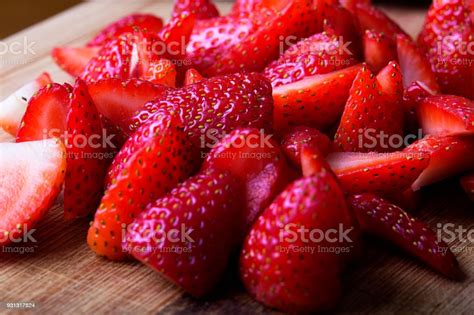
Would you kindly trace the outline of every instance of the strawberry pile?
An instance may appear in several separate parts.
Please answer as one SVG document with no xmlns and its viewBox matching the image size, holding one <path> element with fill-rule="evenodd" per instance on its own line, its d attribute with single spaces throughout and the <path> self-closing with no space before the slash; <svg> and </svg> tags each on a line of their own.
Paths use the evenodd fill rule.
<svg viewBox="0 0 474 315">
<path fill-rule="evenodd" d="M 177 1 L 169 23 L 151 14 L 131 14 L 104 28 L 83 47 L 55 47 L 51 54 L 57 65 L 74 77 L 74 84 L 55 84 L 46 72 L 0 103 L 0 245 L 6 245 L 44 217 L 60 192 L 64 192 L 64 219 L 69 220 L 89 216 L 93 219 L 86 238 L 92 252 L 111 260 L 137 259 L 196 297 L 208 296 L 237 261 L 241 279 L 249 294 L 263 304 L 284 311 L 322 311 L 334 308 L 343 293 L 343 276 L 360 257 L 367 233 L 390 242 L 446 277 L 459 280 L 464 276 L 454 255 L 430 227 L 404 210 L 416 209 L 419 189 L 458 175 L 462 187 L 472 199 L 474 194 L 474 52 L 469 51 L 474 42 L 474 14 L 471 0 L 434 0 L 419 38 L 415 42 L 403 29 L 368 1 L 308 0 L 271 1 L 263 0 L 238 0 L 229 14 L 222 17 L 211 0 Z"/>
</svg>

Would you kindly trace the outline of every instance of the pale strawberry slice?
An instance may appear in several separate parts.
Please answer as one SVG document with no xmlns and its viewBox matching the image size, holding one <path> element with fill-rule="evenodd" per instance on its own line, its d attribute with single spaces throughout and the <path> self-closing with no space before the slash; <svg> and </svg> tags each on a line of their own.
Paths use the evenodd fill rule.
<svg viewBox="0 0 474 315">
<path fill-rule="evenodd" d="M 111 157 L 109 154 L 114 148 L 104 140 L 103 128 L 100 116 L 88 92 L 86 84 L 78 78 L 70 98 L 69 110 L 66 121 L 67 131 L 67 137 L 65 141 L 67 150 L 67 166 L 64 193 L 64 217 L 69 220 L 84 216 L 94 211 L 99 203 L 103 190 L 103 183 L 107 166 Z"/>
<path fill-rule="evenodd" d="M 389 62 L 397 59 L 396 51 L 396 47 L 393 39 L 389 37 L 383 33 L 377 33 L 372 30 L 366 30 L 363 37 L 364 59 L 367 64 L 368 64 L 372 71 L 378 72 L 386 66 Z"/>
<path fill-rule="evenodd" d="M 70 47 L 64 46 L 62 47 L 54 47 L 51 53 L 53 59 L 58 66 L 71 75 L 75 77 L 80 76 L 83 72 L 90 61 L 99 54 L 101 47 Z"/>
<path fill-rule="evenodd" d="M 191 68 L 186 71 L 185 76 L 184 82 L 184 86 L 190 85 L 201 81 L 204 79 L 202 75 L 195 69 Z"/>
<path fill-rule="evenodd" d="M 163 26 L 163 22 L 160 18 L 150 14 L 143 14 L 133 13 L 118 20 L 112 23 L 101 30 L 93 39 L 89 41 L 88 46 L 102 46 L 111 40 L 123 34 L 127 33 L 131 33 L 139 31 L 147 32 L 152 33 L 156 33 L 161 30 Z"/>
<path fill-rule="evenodd" d="M 0 128 L 12 135 L 16 136 L 23 116 L 27 108 L 28 103 L 30 99 L 39 89 L 48 84 L 52 83 L 51 79 L 48 73 L 45 72 L 33 81 L 25 85 L 19 89 L 0 103 Z"/>
<path fill-rule="evenodd" d="M 277 132 L 283 132 L 287 129 L 295 126 L 304 125 L 319 129 L 327 129 L 337 122 L 341 116 L 346 102 L 349 96 L 349 91 L 353 81 L 362 66 L 358 65 L 326 74 L 310 76 L 296 82 L 276 87 L 273 91 L 273 96 L 275 105 L 274 114 L 274 127 Z"/>
<path fill-rule="evenodd" d="M 241 204 L 239 186 L 227 172 L 218 170 L 207 170 L 189 179 L 175 188 L 167 195 L 151 203 L 128 228 L 124 247 L 130 250 L 134 257 L 158 272 L 193 296 L 200 297 L 210 293 L 216 286 L 222 278 L 228 266 L 236 242 L 240 234 L 239 230 L 241 217 L 240 208 Z"/>
<path fill-rule="evenodd" d="M 114 125 L 124 130 L 128 129 L 128 121 L 135 115 L 137 111 L 141 110 L 147 102 L 156 98 L 160 98 L 165 96 L 167 88 L 161 85 L 157 85 L 149 82 L 137 79 L 124 80 L 116 79 L 104 79 L 88 84 L 89 93 L 100 114 L 102 115 Z"/>
<path fill-rule="evenodd" d="M 327 136 L 316 129 L 303 126 L 299 126 L 291 129 L 282 137 L 282 148 L 287 157 L 292 161 L 295 166 L 301 166 L 301 160 L 300 153 L 302 148 L 306 146 L 317 150 L 324 156 L 328 155 L 332 149 L 332 143 Z"/>
<path fill-rule="evenodd" d="M 363 231 L 384 239 L 394 244 L 420 260 L 438 272 L 447 277 L 454 279 L 461 279 L 463 276 L 456 258 L 449 248 L 447 244 L 439 240 L 435 232 L 430 229 L 428 225 L 411 216 L 400 208 L 372 194 L 363 194 L 350 197 L 349 201 Z"/>
<path fill-rule="evenodd" d="M 474 135 L 463 135 L 461 136 L 440 136 L 442 137 L 427 136 L 420 140 L 405 148 L 404 152 L 410 153 L 423 152 L 430 155 L 430 162 L 427 168 L 421 174 L 413 184 L 411 188 L 415 191 L 423 187 L 462 173 L 474 169 L 474 161 L 472 157 L 474 156 Z"/>
<path fill-rule="evenodd" d="M 474 101 L 462 97 L 449 95 L 438 95 L 425 98 L 417 105 L 417 112 L 419 120 L 424 132 L 427 134 L 436 136 L 443 135 L 468 134 L 474 133 Z"/>
<path fill-rule="evenodd" d="M 62 187 L 66 166 L 65 149 L 63 144 L 57 139 L 27 142 L 23 143 L 0 143 L 0 245 L 7 245 L 16 239 L 24 236 L 46 213 L 54 202 Z"/>
<path fill-rule="evenodd" d="M 17 136 L 17 142 L 32 141 L 56 137 L 61 138 L 66 128 L 66 117 L 68 112 L 69 98 L 72 88 L 68 85 L 62 85 L 54 83 L 47 85 L 38 91 L 30 100 L 25 114 L 23 117 Z"/>
<path fill-rule="evenodd" d="M 436 76 L 432 70 L 429 61 L 418 47 L 414 41 L 410 38 L 401 34 L 397 35 L 397 53 L 399 62 L 403 75 L 403 82 L 405 89 L 415 82 L 420 82 L 423 84 L 435 93 L 439 93 L 439 86 L 437 82 Z"/>
<path fill-rule="evenodd" d="M 364 152 L 385 152 L 396 151 L 399 147 L 394 147 L 388 139 L 395 136 L 401 137 L 403 135 L 402 78 L 399 66 L 394 62 L 390 62 L 376 77 L 365 67 L 360 70 L 350 90 L 350 96 L 345 106 L 339 127 L 335 136 L 334 141 L 339 150 L 343 151 Z"/>
<path fill-rule="evenodd" d="M 370 192 L 385 196 L 389 196 L 397 192 L 404 191 L 409 188 L 426 168 L 428 167 L 430 159 L 430 153 L 418 152 L 371 153 L 359 153 L 345 152 L 331 153 L 326 159 L 346 190 L 353 194 Z"/>
<path fill-rule="evenodd" d="M 461 185 L 464 190 L 468 195 L 470 199 L 474 201 L 474 173 L 470 173 L 468 174 L 463 176 L 460 180 Z"/>
<path fill-rule="evenodd" d="M 176 68 L 172 62 L 167 59 L 162 58 L 158 60 L 150 63 L 144 74 L 141 77 L 141 79 L 151 82 L 155 84 L 161 84 L 170 87 L 174 88 L 176 85 L 176 79 L 177 73 Z"/>
<path fill-rule="evenodd" d="M 88 232 L 87 241 L 90 248 L 97 254 L 113 260 L 123 260 L 126 256 L 126 252 L 122 250 L 122 242 L 124 229 L 144 210 L 148 204 L 163 196 L 191 174 L 195 167 L 196 159 L 190 146 L 189 141 L 178 118 L 167 114 L 148 122 L 140 127 L 137 131 L 125 144 L 114 160 L 109 172 L 109 184 L 105 193 L 95 214 L 94 220 Z"/>
</svg>

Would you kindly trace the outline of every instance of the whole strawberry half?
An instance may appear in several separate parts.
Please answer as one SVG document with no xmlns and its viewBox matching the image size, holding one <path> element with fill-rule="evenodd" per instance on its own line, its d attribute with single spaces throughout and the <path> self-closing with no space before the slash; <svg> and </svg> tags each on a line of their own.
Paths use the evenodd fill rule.
<svg viewBox="0 0 474 315">
<path fill-rule="evenodd" d="M 90 47 L 79 47 L 59 46 L 61 47 L 56 47 L 51 51 L 51 55 L 56 64 L 62 69 L 72 76 L 77 77 L 81 75 L 84 71 L 88 63 L 99 54 L 102 46 Z"/>
<path fill-rule="evenodd" d="M 345 69 L 325 74 L 319 74 L 307 77 L 299 81 L 274 88 L 273 95 L 275 105 L 274 114 L 274 127 L 276 132 L 280 134 L 293 127 L 302 125 L 319 129 L 324 130 L 329 128 L 339 120 L 344 110 L 344 106 L 349 97 L 349 92 L 353 83 L 354 79 L 361 68 L 360 64 Z"/>
<path fill-rule="evenodd" d="M 340 181 L 345 190 L 351 193 L 356 194 L 371 192 L 383 196 L 387 196 L 404 191 L 410 187 L 420 175 L 429 166 L 430 156 L 427 152 L 420 151 L 414 152 L 374 153 L 365 153 L 345 152 L 331 153 L 327 158 L 328 162 Z"/>
<path fill-rule="evenodd" d="M 187 50 L 187 59 L 192 62 L 192 66 L 207 76 L 245 71 L 262 71 L 268 63 L 278 58 L 282 50 L 294 43 L 281 42 L 290 37 L 297 39 L 307 37 L 321 30 L 321 22 L 316 17 L 316 11 L 311 0 L 292 0 L 287 2 L 273 2 L 260 6 L 258 10 L 238 12 L 222 17 L 201 21 L 195 26 Z"/>
<path fill-rule="evenodd" d="M 398 207 L 372 194 L 353 195 L 350 199 L 350 203 L 360 225 L 362 230 L 367 233 L 375 235 L 393 243 L 406 251 L 440 273 L 450 278 L 457 279 L 463 276 L 454 254 L 449 249 L 448 245 L 438 238 L 435 232 L 430 229 L 429 226 L 413 217 Z"/>
<path fill-rule="evenodd" d="M 474 135 L 465 135 L 463 136 L 442 136 L 438 137 L 432 136 L 427 136 L 404 149 L 404 152 L 416 153 L 417 152 L 423 152 L 430 155 L 430 161 L 428 166 L 421 174 L 413 184 L 412 189 L 416 191 L 420 188 L 457 175 L 470 170 L 474 170 L 474 162 L 472 158 L 474 155 Z"/>
<path fill-rule="evenodd" d="M 30 100 L 26 111 L 22 119 L 17 136 L 17 142 L 38 140 L 56 137 L 60 138 L 66 129 L 66 118 L 69 108 L 69 96 L 72 90 L 71 86 L 54 83 L 47 85 L 38 91 Z"/>
<path fill-rule="evenodd" d="M 238 128 L 222 139 L 209 153 L 203 165 L 203 169 L 214 168 L 220 169 L 228 171 L 242 183 L 245 188 L 244 195 L 240 198 L 245 199 L 244 227 L 242 231 L 247 231 L 258 216 L 272 201 L 277 194 L 283 190 L 288 183 L 288 172 L 285 158 L 277 142 L 271 136 L 263 134 L 263 131 L 253 128 Z"/>
<path fill-rule="evenodd" d="M 205 149 L 208 144 L 212 144 L 237 127 L 251 127 L 268 131 L 272 131 L 272 121 L 273 99 L 271 93 L 271 86 L 268 80 L 260 74 L 253 73 L 251 74 L 235 74 L 211 78 L 182 88 L 169 91 L 166 95 L 146 104 L 143 110 L 137 113 L 130 122 L 128 132 L 132 133 L 139 126 L 159 113 L 174 112 L 178 114 L 191 141 L 196 147 Z"/>
<path fill-rule="evenodd" d="M 271 81 L 273 87 L 292 83 L 317 74 L 323 74 L 339 70 L 356 64 L 356 60 L 350 45 L 346 45 L 343 38 L 331 31 L 313 35 L 295 44 L 289 48 L 281 55 L 279 59 L 272 62 L 264 71 L 265 76 Z"/>
<path fill-rule="evenodd" d="M 327 136 L 316 129 L 303 126 L 299 126 L 291 129 L 283 136 L 282 141 L 282 148 L 287 157 L 292 161 L 295 166 L 301 166 L 301 159 L 300 154 L 301 150 L 304 146 L 312 148 L 317 150 L 324 156 L 328 155 L 332 149 L 332 144 L 330 140 Z"/>
<path fill-rule="evenodd" d="M 163 23 L 161 19 L 151 14 L 143 14 L 133 13 L 122 18 L 112 23 L 101 30 L 93 39 L 88 42 L 87 46 L 103 46 L 109 41 L 113 39 L 118 37 L 123 34 L 128 33 L 139 31 L 155 33 L 161 30 L 163 26 Z"/>
<path fill-rule="evenodd" d="M 471 200 L 474 200 L 474 172 L 473 174 L 472 172 L 468 174 L 463 176 L 460 180 L 461 185 L 464 190 Z"/>
<path fill-rule="evenodd" d="M 210 293 L 215 286 L 221 279 L 227 267 L 231 252 L 236 241 L 236 236 L 240 234 L 239 225 L 241 219 L 239 186 L 227 172 L 210 169 L 187 180 L 174 189 L 167 195 L 150 204 L 128 227 L 124 246 L 138 259 L 181 287 L 193 296 L 200 297 Z"/>
<path fill-rule="evenodd" d="M 474 75 L 474 54 L 468 50 L 474 40 L 474 22 L 471 18 L 472 14 L 472 6 L 468 7 L 468 1 L 464 0 L 439 0 L 433 2 L 427 14 L 424 26 L 418 38 L 418 42 L 427 55 L 430 61 L 432 69 L 436 75 L 442 92 L 448 94 L 452 94 L 474 99 Z"/>
<path fill-rule="evenodd" d="M 33 81 L 26 84 L 2 101 L 0 103 L 0 128 L 13 136 L 16 136 L 21 123 L 22 118 L 25 113 L 29 101 L 34 94 L 40 89 L 46 85 L 52 83 L 51 79 L 48 73 L 43 73 Z"/>
<path fill-rule="evenodd" d="M 263 304 L 284 311 L 293 312 L 302 311 L 311 312 L 328 310 L 335 307 L 341 294 L 341 285 L 340 276 L 344 269 L 351 251 L 357 245 L 353 223 L 345 199 L 344 194 L 333 175 L 328 171 L 321 171 L 316 175 L 298 180 L 289 185 L 264 212 L 258 219 L 246 239 L 240 256 L 240 272 L 242 281 L 251 295 Z M 340 231 L 345 237 L 336 238 L 324 237 L 330 231 Z M 336 254 L 335 251 L 345 249 L 344 253 Z"/>
<path fill-rule="evenodd" d="M 466 134 L 470 134 L 474 133 L 474 101 L 462 97 L 451 95 L 436 95 L 424 98 L 419 101 L 416 108 L 417 114 L 424 133 L 435 136 L 444 135 Z"/>
<path fill-rule="evenodd" d="M 191 174 L 194 161 L 189 149 L 189 141 L 178 118 L 171 115 L 163 115 L 142 125 L 130 139 L 125 144 L 112 163 L 108 177 L 108 187 L 95 214 L 94 220 L 88 232 L 87 241 L 91 249 L 99 255 L 115 260 L 125 259 L 126 254 L 122 249 L 122 239 L 124 235 L 124 229 L 145 209 L 147 205 L 168 192 Z"/>
<path fill-rule="evenodd" d="M 178 15 L 184 12 L 191 12 L 195 14 L 196 18 L 200 20 L 213 18 L 219 16 L 219 12 L 212 0 L 176 0 L 173 10 L 173 16 Z"/>
<path fill-rule="evenodd" d="M 390 62 L 376 77 L 365 67 L 360 70 L 352 85 L 350 92 L 350 96 L 345 106 L 341 121 L 334 140 L 337 147 L 342 151 L 367 152 L 375 151 L 380 152 L 385 152 L 394 151 L 398 148 L 391 147 L 390 142 L 386 141 L 387 137 L 399 136 L 403 136 L 403 115 L 402 98 L 403 90 L 402 77 L 399 66 L 394 62 Z"/>
<path fill-rule="evenodd" d="M 72 219 L 83 216 L 93 212 L 99 203 L 103 190 L 103 182 L 105 175 L 107 166 L 111 158 L 110 153 L 114 149 L 111 144 L 105 141 L 104 132 L 100 116 L 88 92 L 86 84 L 82 80 L 78 79 L 70 96 L 69 111 L 66 118 L 66 125 L 67 137 L 65 140 L 67 151 L 67 164 L 64 194 L 64 215 L 66 219 Z"/>
<path fill-rule="evenodd" d="M 52 205 L 61 190 L 66 166 L 66 158 L 64 145 L 58 139 L 51 139 L 40 141 L 33 141 L 21 143 L 0 143 L 0 212 L 1 216 L 0 223 L 0 245 L 4 246 L 12 242 L 16 243 L 23 240 L 25 235 L 30 233 L 36 222 L 42 218 Z"/>
</svg>

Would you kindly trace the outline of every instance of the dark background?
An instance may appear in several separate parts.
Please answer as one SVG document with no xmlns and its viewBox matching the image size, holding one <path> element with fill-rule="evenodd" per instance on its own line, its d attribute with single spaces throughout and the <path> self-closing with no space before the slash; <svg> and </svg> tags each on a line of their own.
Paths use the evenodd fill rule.
<svg viewBox="0 0 474 315">
<path fill-rule="evenodd" d="M 38 22 L 83 1 L 79 0 L 0 0 L 0 38 L 3 38 Z M 374 0 L 375 3 L 383 3 L 392 5 L 399 4 L 415 6 L 418 5 L 425 6 L 431 2 L 427 0 Z M 132 0 L 117 0 L 117 2 L 122 1 L 134 1 Z M 158 1 L 168 1 L 166 0 L 155 0 Z"/>
</svg>

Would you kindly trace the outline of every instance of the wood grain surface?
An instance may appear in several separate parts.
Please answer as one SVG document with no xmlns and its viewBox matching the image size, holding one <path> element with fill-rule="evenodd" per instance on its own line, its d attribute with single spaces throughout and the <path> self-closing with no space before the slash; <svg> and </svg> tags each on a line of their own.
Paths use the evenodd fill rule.
<svg viewBox="0 0 474 315">
<path fill-rule="evenodd" d="M 235 268 L 231 268 L 226 278 L 216 291 L 215 295 L 204 301 L 192 299 L 159 275 L 137 262 L 115 263 L 97 257 L 88 249 L 85 240 L 90 218 L 69 223 L 62 221 L 62 201 L 60 197 L 56 206 L 52 208 L 47 217 L 38 227 L 34 235 L 37 242 L 23 245 L 14 249 L 25 253 L 0 253 L 0 313 L 75 314 L 139 314 L 238 313 L 245 314 L 273 312 L 249 298 L 239 283 Z M 396 250 L 375 240 L 366 248 L 363 260 L 349 271 L 346 277 L 345 292 L 336 313 L 410 314 L 474 314 L 474 244 L 459 239 L 450 244 L 455 250 L 468 279 L 460 283 L 451 282 L 430 271 Z M 154 13 L 167 18 L 173 5 L 169 2 L 146 0 L 142 1 L 95 1 L 82 4 L 6 39 L 6 44 L 26 40 L 33 43 L 34 52 L 26 55 L 0 55 L 0 100 L 44 70 L 50 72 L 56 81 L 70 81 L 69 77 L 53 64 L 49 54 L 52 47 L 58 45 L 81 45 L 101 27 L 119 17 L 133 11 Z M 440 223 L 449 223 L 469 229 L 474 229 L 474 215 L 473 206 L 460 190 L 456 182 L 448 182 L 423 192 L 423 208 L 417 214 L 435 228 Z M 388 12 L 412 35 L 416 35 L 423 20 L 423 11 L 392 8 Z M 7 302 L 25 302 L 34 303 L 34 308 L 22 311 L 7 309 Z M 224 13 L 229 9 L 229 4 L 224 4 L 220 7 Z"/>
</svg>

